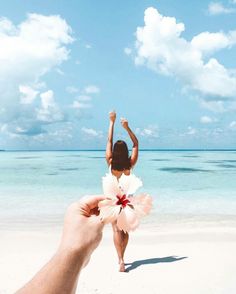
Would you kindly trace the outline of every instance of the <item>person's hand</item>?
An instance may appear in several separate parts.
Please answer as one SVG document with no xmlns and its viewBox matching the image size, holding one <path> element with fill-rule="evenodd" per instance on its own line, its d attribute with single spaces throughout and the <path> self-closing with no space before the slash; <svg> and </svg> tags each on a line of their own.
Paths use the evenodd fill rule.
<svg viewBox="0 0 236 294">
<path fill-rule="evenodd" d="M 84 267 L 88 262 L 92 253 L 96 248 L 99 244 L 102 238 L 102 232 L 104 224 L 100 220 L 98 209 L 98 203 L 106 198 L 103 196 L 97 195 L 95 196 L 87 196 L 83 198 L 78 202 L 71 204 L 67 210 L 65 217 L 64 224 L 63 233 L 61 243 L 59 249 L 60 252 L 65 252 L 69 254 L 73 254 L 78 255 L 78 258 L 82 259 Z"/>
<path fill-rule="evenodd" d="M 128 125 L 128 120 L 124 118 L 121 118 L 121 124 L 123 128 L 127 130 L 129 126 Z"/>
<path fill-rule="evenodd" d="M 116 112 L 115 111 L 111 111 L 110 113 L 109 111 L 109 115 L 110 121 L 114 123 L 116 119 Z"/>
</svg>

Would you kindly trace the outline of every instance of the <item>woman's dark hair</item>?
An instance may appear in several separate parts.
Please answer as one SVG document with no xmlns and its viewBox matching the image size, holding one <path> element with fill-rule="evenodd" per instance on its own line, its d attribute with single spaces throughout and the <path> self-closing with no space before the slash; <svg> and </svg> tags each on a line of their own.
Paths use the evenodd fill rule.
<svg viewBox="0 0 236 294">
<path fill-rule="evenodd" d="M 131 164 L 129 154 L 128 148 L 126 142 L 121 140 L 119 140 L 114 144 L 112 154 L 111 169 L 115 170 L 120 171 L 126 170 L 131 168 Z"/>
</svg>

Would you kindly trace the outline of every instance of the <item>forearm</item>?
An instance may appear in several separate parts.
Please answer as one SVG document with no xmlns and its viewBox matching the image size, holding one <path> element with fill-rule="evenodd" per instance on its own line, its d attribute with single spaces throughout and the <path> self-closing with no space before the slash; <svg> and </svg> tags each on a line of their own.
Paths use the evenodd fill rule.
<svg viewBox="0 0 236 294">
<path fill-rule="evenodd" d="M 62 294 L 70 294 L 75 293 L 76 286 L 78 279 L 79 274 L 83 266 L 84 260 L 83 253 L 81 252 L 79 253 L 58 251 L 52 258 L 35 276 L 32 280 L 27 283 L 23 288 L 19 290 L 16 294 L 55 294 L 53 293 Z"/>
<path fill-rule="evenodd" d="M 114 122 L 111 121 L 109 125 L 108 134 L 108 143 L 109 141 L 112 145 L 113 142 L 113 138 L 114 128 Z"/>
<path fill-rule="evenodd" d="M 138 147 L 138 139 L 137 138 L 130 128 L 129 126 L 127 129 L 127 131 L 129 135 L 131 140 L 132 140 L 133 144 L 134 147 Z"/>
<path fill-rule="evenodd" d="M 114 122 L 111 121 L 109 125 L 108 135 L 108 139 L 106 149 L 106 157 L 109 158 L 110 158 L 112 153 L 113 139 L 114 126 Z"/>
</svg>

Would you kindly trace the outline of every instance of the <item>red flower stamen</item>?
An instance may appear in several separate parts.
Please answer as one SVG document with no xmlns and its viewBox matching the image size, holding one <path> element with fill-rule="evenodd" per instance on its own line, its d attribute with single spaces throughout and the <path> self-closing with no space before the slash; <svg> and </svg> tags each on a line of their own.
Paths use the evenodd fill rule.
<svg viewBox="0 0 236 294">
<path fill-rule="evenodd" d="M 128 203 L 130 203 L 130 200 L 126 198 L 126 195 L 125 194 L 121 196 L 118 195 L 116 196 L 118 200 L 116 203 L 116 205 L 121 205 L 123 209 L 124 208 L 125 208 Z"/>
</svg>

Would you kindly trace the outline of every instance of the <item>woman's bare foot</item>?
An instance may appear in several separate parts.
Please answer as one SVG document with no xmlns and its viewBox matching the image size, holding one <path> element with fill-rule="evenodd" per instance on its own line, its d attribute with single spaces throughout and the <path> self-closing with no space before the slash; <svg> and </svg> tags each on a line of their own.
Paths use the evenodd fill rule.
<svg viewBox="0 0 236 294">
<path fill-rule="evenodd" d="M 119 264 L 119 271 L 121 272 L 125 272 L 125 266 L 124 261 L 121 261 Z"/>
</svg>

